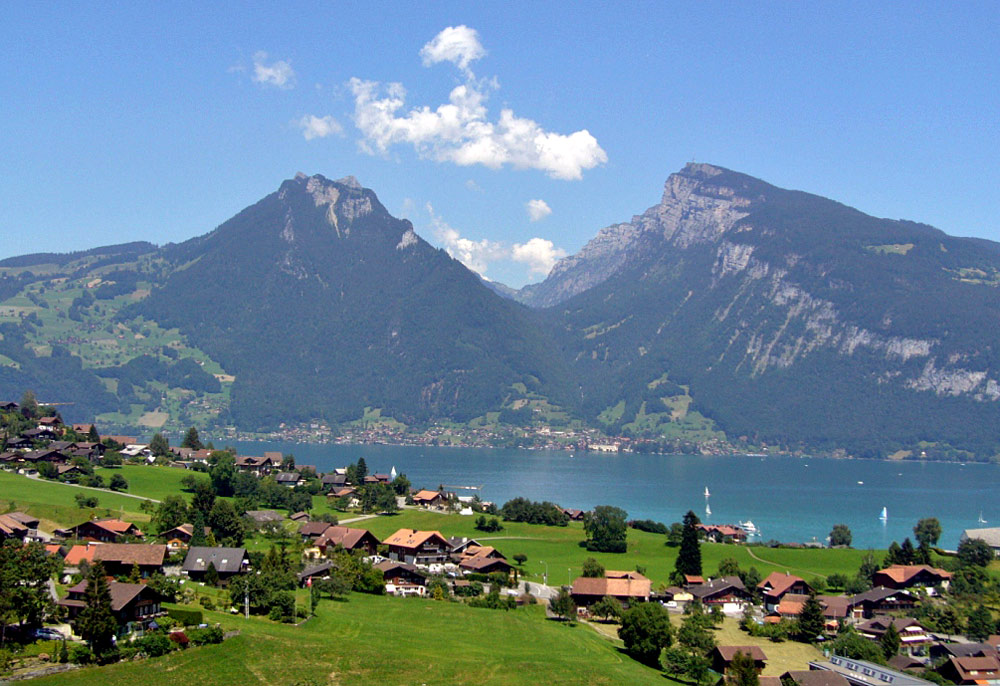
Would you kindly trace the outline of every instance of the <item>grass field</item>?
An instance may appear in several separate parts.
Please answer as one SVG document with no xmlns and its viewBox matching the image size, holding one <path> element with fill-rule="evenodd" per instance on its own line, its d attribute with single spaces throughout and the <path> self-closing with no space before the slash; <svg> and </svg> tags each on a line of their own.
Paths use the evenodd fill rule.
<svg viewBox="0 0 1000 686">
<path fill-rule="evenodd" d="M 428 600 L 351 595 L 348 602 L 323 602 L 317 616 L 298 627 L 207 612 L 206 621 L 221 621 L 226 629 L 240 629 L 241 635 L 223 643 L 155 659 L 100 668 L 91 668 L 31 681 L 40 685 L 51 684 L 112 686 L 120 684 L 151 686 L 186 684 L 217 686 L 255 684 L 349 685 L 396 684 L 475 684 L 479 686 L 526 684 L 672 684 L 656 670 L 642 666 L 620 652 L 618 642 L 603 637 L 584 624 L 573 626 L 545 620 L 540 606 L 528 607 L 508 612 L 471 608 L 460 604 Z"/>
<path fill-rule="evenodd" d="M 103 477 L 106 483 L 110 481 L 111 476 L 116 473 L 121 474 L 128 483 L 127 493 L 157 500 L 161 500 L 171 494 L 189 495 L 181 491 L 181 480 L 186 476 L 193 474 L 198 477 L 204 479 L 209 477 L 205 474 L 200 474 L 185 469 L 162 466 L 126 465 L 119 468 L 99 468 L 94 471 Z"/>
<path fill-rule="evenodd" d="M 549 582 L 556 585 L 569 583 L 581 573 L 583 561 L 588 557 L 597 558 L 607 569 L 632 570 L 641 565 L 655 585 L 666 584 L 674 567 L 677 549 L 665 545 L 665 536 L 629 529 L 627 553 L 593 553 L 578 545 L 585 537 L 581 523 L 572 523 L 566 527 L 552 527 L 506 522 L 502 532 L 485 534 L 474 529 L 474 518 L 425 511 L 407 510 L 399 514 L 360 521 L 349 526 L 368 529 L 383 540 L 398 529 L 407 528 L 438 530 L 446 536 L 466 536 L 496 547 L 510 559 L 519 552 L 527 555 L 528 559 L 523 568 L 524 575 L 540 581 L 547 565 Z M 866 551 L 845 549 L 827 550 L 805 549 L 775 549 L 706 543 L 701 546 L 705 574 L 714 574 L 721 560 L 731 557 L 737 561 L 742 569 L 756 567 L 763 577 L 773 571 L 791 571 L 811 580 L 837 572 L 852 575 L 856 572 Z"/>
<path fill-rule="evenodd" d="M 38 479 L 32 479 L 0 470 L 0 511 L 22 510 L 41 518 L 41 529 L 48 531 L 61 527 L 77 524 L 95 516 L 119 516 L 140 526 L 149 521 L 150 517 L 138 509 L 142 500 L 107 491 L 96 491 Z M 82 509 L 76 506 L 75 496 L 79 493 L 98 497 L 99 507 L 94 509 Z"/>
</svg>

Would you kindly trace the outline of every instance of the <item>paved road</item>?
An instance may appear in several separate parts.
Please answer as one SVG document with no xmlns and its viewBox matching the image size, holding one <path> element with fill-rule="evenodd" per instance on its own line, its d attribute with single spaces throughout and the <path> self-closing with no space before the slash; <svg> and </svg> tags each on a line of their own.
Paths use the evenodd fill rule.
<svg viewBox="0 0 1000 686">
<path fill-rule="evenodd" d="M 151 498 L 108 489 L 97 488 L 55 481 L 46 481 L 49 483 L 86 490 L 96 491 L 100 493 L 108 493 L 115 494 L 140 500 L 148 500 L 154 503 L 160 503 L 161 501 Z M 24 475 L 31 479 L 42 480 L 38 474 L 33 475 Z"/>
</svg>

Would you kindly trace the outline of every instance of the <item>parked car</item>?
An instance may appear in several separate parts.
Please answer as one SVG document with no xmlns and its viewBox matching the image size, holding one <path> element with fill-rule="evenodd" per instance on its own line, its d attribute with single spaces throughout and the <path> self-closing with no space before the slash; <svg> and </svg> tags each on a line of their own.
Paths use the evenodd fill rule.
<svg viewBox="0 0 1000 686">
<path fill-rule="evenodd" d="M 45 640 L 64 640 L 66 637 L 59 631 L 55 629 L 44 627 L 37 629 L 33 632 L 33 636 L 38 639 Z"/>
</svg>

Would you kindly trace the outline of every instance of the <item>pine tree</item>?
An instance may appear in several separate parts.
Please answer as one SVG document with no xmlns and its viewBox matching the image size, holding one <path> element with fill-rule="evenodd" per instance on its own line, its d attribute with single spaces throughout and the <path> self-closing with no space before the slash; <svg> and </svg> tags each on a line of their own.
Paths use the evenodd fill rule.
<svg viewBox="0 0 1000 686">
<path fill-rule="evenodd" d="M 204 581 L 207 585 L 214 587 L 219 585 L 219 574 L 213 562 L 210 562 L 205 572 Z"/>
<path fill-rule="evenodd" d="M 888 548 L 884 563 L 886 566 L 890 566 L 900 564 L 904 564 L 902 561 L 902 549 L 896 541 L 893 541 Z"/>
<path fill-rule="evenodd" d="M 683 517 L 683 528 L 678 556 L 675 563 L 675 570 L 680 575 L 702 575 L 702 565 L 700 547 L 696 526 L 700 522 L 692 510 Z"/>
<path fill-rule="evenodd" d="M 356 473 L 357 485 L 363 483 L 364 479 L 368 474 L 368 469 L 364 458 L 360 457 L 357 463 L 356 469 Z"/>
<path fill-rule="evenodd" d="M 189 448 L 193 450 L 199 450 L 203 448 L 203 444 L 200 440 L 198 432 L 195 427 L 190 427 L 186 433 L 182 443 L 182 447 Z"/>
<path fill-rule="evenodd" d="M 741 651 L 737 651 L 733 658 L 725 679 L 726 686 L 759 686 L 760 681 L 756 664 L 752 656 Z"/>
<path fill-rule="evenodd" d="M 900 564 L 909 565 L 914 564 L 916 553 L 912 542 L 909 537 L 904 539 L 901 548 L 901 559 Z"/>
<path fill-rule="evenodd" d="M 207 539 L 205 531 L 205 517 L 200 509 L 193 509 L 192 521 L 193 531 L 190 543 L 190 547 L 202 547 L 207 545 Z"/>
<path fill-rule="evenodd" d="M 102 563 L 96 561 L 90 569 L 87 579 L 87 585 L 83 599 L 85 606 L 81 611 L 76 621 L 76 631 L 88 644 L 94 654 L 99 657 L 109 652 L 114 647 L 113 638 L 117 629 L 117 623 L 112 610 L 110 590 Z"/>
<path fill-rule="evenodd" d="M 142 578 L 141 573 L 137 563 L 133 563 L 128 579 L 128 583 L 136 584 L 141 583 Z"/>
<path fill-rule="evenodd" d="M 94 443 L 100 443 L 100 436 L 94 424 L 91 424 L 87 435 L 87 441 Z"/>
<path fill-rule="evenodd" d="M 798 622 L 798 629 L 797 633 L 800 641 L 811 642 L 821 635 L 824 629 L 824 620 L 822 606 L 816 597 L 815 593 L 811 593 L 809 597 L 803 606 Z"/>
<path fill-rule="evenodd" d="M 884 655 L 886 660 L 890 659 L 898 654 L 901 646 L 901 639 L 898 631 L 892 621 L 880 639 L 880 646 Z"/>
</svg>

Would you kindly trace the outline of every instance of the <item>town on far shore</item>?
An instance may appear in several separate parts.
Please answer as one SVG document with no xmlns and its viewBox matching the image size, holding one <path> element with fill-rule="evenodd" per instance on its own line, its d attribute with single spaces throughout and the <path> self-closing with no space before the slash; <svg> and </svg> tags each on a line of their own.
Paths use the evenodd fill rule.
<svg viewBox="0 0 1000 686">
<path fill-rule="evenodd" d="M 932 515 L 914 523 L 914 536 L 881 551 L 853 550 L 848 527 L 833 523 L 827 547 L 755 543 L 753 523 L 706 524 L 693 511 L 674 524 L 630 519 L 622 508 L 600 504 L 587 511 L 517 497 L 499 506 L 453 487 L 413 484 L 394 468 L 371 473 L 364 459 L 324 473 L 277 451 L 248 456 L 203 444 L 195 427 L 174 447 L 159 433 L 147 444 L 132 436 L 102 434 L 94 424 L 64 424 L 55 408 L 40 405 L 26 392 L 20 402 L 0 402 L 0 580 L 0 673 L 22 678 L 145 658 L 164 658 L 208 644 L 224 644 L 242 628 L 289 624 L 308 632 L 311 620 L 350 598 L 385 596 L 435 609 L 439 603 L 480 609 L 468 622 L 488 621 L 489 611 L 528 613 L 544 626 L 585 627 L 642 666 L 685 684 L 747 686 L 921 686 L 925 684 L 1000 684 L 999 564 L 1000 528 L 966 529 L 955 552 L 938 547 L 942 526 Z M 418 624 L 400 630 L 421 632 Z"/>
</svg>

